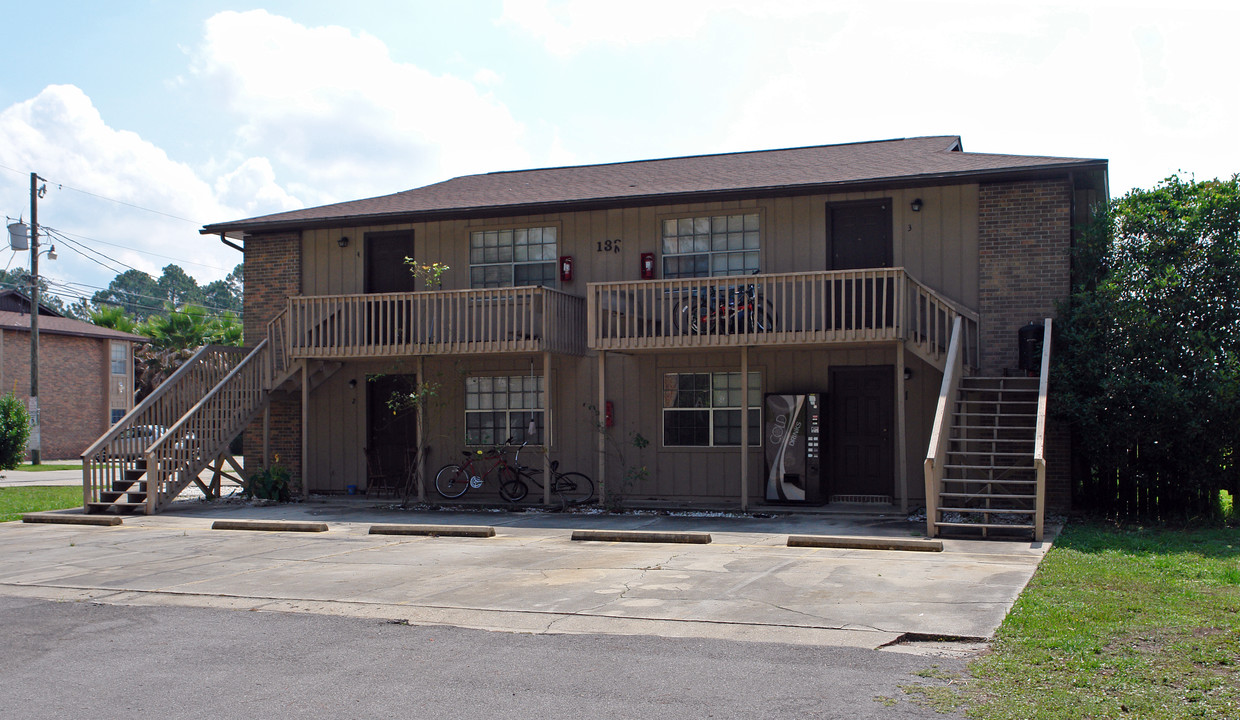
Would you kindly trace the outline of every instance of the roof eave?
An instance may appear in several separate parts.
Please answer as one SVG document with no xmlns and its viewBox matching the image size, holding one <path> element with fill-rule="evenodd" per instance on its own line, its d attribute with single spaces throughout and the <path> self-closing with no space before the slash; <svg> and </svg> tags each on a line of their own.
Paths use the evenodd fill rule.
<svg viewBox="0 0 1240 720">
<path fill-rule="evenodd" d="M 826 192 L 859 191 L 896 187 L 919 187 L 947 182 L 953 184 L 974 181 L 993 181 L 1037 178 L 1088 169 L 1106 169 L 1108 161 L 1104 159 L 1084 159 L 1043 165 L 893 176 L 868 179 L 794 185 L 763 186 L 731 189 L 615 196 L 574 200 L 378 213 L 340 215 L 310 220 L 278 220 L 267 222 L 236 221 L 203 226 L 199 233 L 217 235 L 241 232 L 250 235 L 355 225 L 360 221 L 374 225 L 430 221 L 454 218 L 480 218 L 626 207 L 781 196 L 801 196 Z"/>
</svg>

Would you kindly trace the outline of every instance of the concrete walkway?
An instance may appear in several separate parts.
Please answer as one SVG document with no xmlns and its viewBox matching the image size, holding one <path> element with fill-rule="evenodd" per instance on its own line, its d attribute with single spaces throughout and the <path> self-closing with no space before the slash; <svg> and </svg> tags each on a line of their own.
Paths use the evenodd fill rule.
<svg viewBox="0 0 1240 720">
<path fill-rule="evenodd" d="M 908 520 L 796 514 L 770 518 L 638 514 L 630 515 L 523 512 L 414 512 L 364 500 L 313 499 L 309 502 L 266 506 L 235 502 L 177 501 L 171 511 L 154 516 L 127 516 L 119 527 L 0 523 L 0 595 L 127 605 L 172 605 L 329 614 L 517 632 L 641 634 L 876 648 L 934 635 L 974 642 L 990 637 L 1036 568 L 1050 543 L 947 540 L 942 553 L 786 547 L 789 534 L 912 537 L 921 528 Z M 711 533 L 711 544 L 576 542 L 569 538 L 576 529 L 691 531 Z M 496 535 L 482 538 L 371 535 L 372 524 L 492 525 Z M 211 530 L 216 520 L 312 521 L 326 523 L 328 532 L 315 533 Z"/>
</svg>

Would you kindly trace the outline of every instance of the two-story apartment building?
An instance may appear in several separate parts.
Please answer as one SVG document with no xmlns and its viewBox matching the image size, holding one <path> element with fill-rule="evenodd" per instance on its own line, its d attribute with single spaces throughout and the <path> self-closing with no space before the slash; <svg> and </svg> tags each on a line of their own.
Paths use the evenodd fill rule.
<svg viewBox="0 0 1240 720">
<path fill-rule="evenodd" d="M 205 226 L 203 232 L 244 247 L 246 271 L 245 323 L 247 344 L 267 340 L 269 375 L 264 421 L 252 424 L 249 463 L 262 463 L 259 447 L 279 456 L 309 493 L 340 493 L 367 480 L 367 450 L 396 465 L 418 438 L 431 448 L 430 469 L 513 435 L 631 501 L 751 508 L 767 502 L 870 503 L 908 509 L 927 503 L 923 470 L 950 361 L 965 376 L 1016 376 L 1019 329 L 1049 316 L 1068 294 L 1073 226 L 1108 191 L 1105 160 L 965 153 L 958 137 L 946 136 L 472 175 L 391 195 Z M 808 453 L 818 467 L 791 479 L 770 475 L 774 394 L 813 399 L 816 433 Z M 390 412 L 384 400 L 392 383 L 421 378 L 437 387 L 422 428 Z M 1068 502 L 1067 440 L 1051 426 L 1046 439 L 1050 503 Z M 412 276 L 404 258 L 448 265 L 440 287 L 427 287 Z M 971 442 L 974 422 L 958 407 L 961 442 Z M 1012 459 L 996 458 L 992 439 L 990 479 Z M 630 442 L 637 434 L 650 441 L 643 450 Z"/>
</svg>

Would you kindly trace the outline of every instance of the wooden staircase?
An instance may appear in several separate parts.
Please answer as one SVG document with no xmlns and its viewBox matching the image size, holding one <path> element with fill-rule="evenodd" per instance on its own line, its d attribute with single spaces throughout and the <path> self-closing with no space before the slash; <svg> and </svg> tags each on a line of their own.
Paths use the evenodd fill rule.
<svg viewBox="0 0 1240 720">
<path fill-rule="evenodd" d="M 1039 378 L 1005 377 L 965 377 L 960 380 L 951 423 L 949 443 L 939 487 L 936 517 L 930 519 L 937 529 L 978 529 L 984 538 L 991 532 L 1031 532 L 1035 530 L 1038 479 L 1034 459 L 1039 387 Z"/>
<path fill-rule="evenodd" d="M 198 475 L 216 462 L 217 477 L 226 460 L 239 471 L 228 452 L 229 445 L 264 408 L 270 397 L 270 356 L 266 340 L 251 350 L 217 346 L 204 347 L 82 454 L 84 507 L 85 513 L 155 513 L 162 509 L 189 485 L 196 483 L 205 488 Z"/>
<path fill-rule="evenodd" d="M 1043 539 L 1046 478 L 1045 440 L 1052 329 L 1052 318 L 1045 318 L 1040 373 L 1038 377 L 968 377 L 964 360 L 966 340 L 961 318 L 954 320 L 931 436 L 924 465 L 927 535 L 933 538 L 945 530 L 979 532 L 982 537 L 1009 532 L 1031 532 L 1035 543 Z"/>
</svg>

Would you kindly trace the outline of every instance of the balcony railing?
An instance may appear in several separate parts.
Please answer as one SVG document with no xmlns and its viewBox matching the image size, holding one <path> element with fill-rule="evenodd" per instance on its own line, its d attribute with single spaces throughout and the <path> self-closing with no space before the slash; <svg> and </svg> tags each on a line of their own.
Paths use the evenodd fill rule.
<svg viewBox="0 0 1240 720">
<path fill-rule="evenodd" d="M 292 297 L 281 330 L 286 332 L 289 358 L 328 358 L 335 359 L 446 354 L 548 352 L 575 355 L 585 354 L 585 299 L 541 286 L 515 288 Z"/>
<path fill-rule="evenodd" d="M 977 315 L 949 300 L 912 278 L 903 268 L 870 269 L 667 280 L 591 283 L 588 310 L 590 348 L 602 350 L 631 350 L 907 341 L 914 350 L 939 366 L 946 352 L 953 320 L 958 316 L 964 319 L 968 363 L 975 366 Z"/>
</svg>

